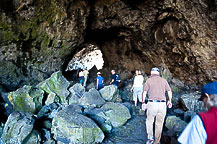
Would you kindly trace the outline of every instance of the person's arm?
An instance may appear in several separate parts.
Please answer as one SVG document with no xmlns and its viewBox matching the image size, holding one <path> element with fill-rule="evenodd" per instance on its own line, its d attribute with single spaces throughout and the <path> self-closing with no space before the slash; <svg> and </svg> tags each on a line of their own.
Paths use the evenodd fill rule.
<svg viewBox="0 0 217 144">
<path fill-rule="evenodd" d="M 182 144 L 205 144 L 207 139 L 207 135 L 202 121 L 200 117 L 198 116 L 200 115 L 195 115 L 193 119 L 190 122 L 185 128 L 180 136 L 179 135 L 178 142 L 180 142 Z"/>
<path fill-rule="evenodd" d="M 96 89 L 98 89 L 98 81 L 100 80 L 97 79 Z"/>
<path fill-rule="evenodd" d="M 113 78 L 112 81 L 110 83 L 111 85 L 114 81 L 114 80 Z"/>
<path fill-rule="evenodd" d="M 145 102 L 147 91 L 143 91 L 142 100 L 142 110 L 144 110 L 145 112 L 146 107 L 146 103 Z"/>
<path fill-rule="evenodd" d="M 168 92 L 168 103 L 167 104 L 168 108 L 172 108 L 172 91 L 168 91 L 167 94 Z"/>
</svg>

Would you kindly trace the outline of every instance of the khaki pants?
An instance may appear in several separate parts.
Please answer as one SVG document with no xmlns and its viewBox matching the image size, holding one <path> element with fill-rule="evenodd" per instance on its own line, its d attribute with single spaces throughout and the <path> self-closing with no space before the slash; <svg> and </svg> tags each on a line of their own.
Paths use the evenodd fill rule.
<svg viewBox="0 0 217 144">
<path fill-rule="evenodd" d="M 154 120 L 156 117 L 155 124 L 155 143 L 159 143 L 161 138 L 161 136 L 164 120 L 166 113 L 166 102 L 148 102 L 147 107 L 147 113 L 146 126 L 148 137 L 148 139 L 152 139 L 153 137 L 153 128 Z"/>
</svg>

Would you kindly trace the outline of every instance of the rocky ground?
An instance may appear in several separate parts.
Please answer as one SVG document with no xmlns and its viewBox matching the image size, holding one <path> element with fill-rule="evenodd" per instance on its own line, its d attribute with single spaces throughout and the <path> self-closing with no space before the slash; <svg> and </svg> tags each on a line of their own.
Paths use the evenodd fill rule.
<svg viewBox="0 0 217 144">
<path fill-rule="evenodd" d="M 19 144 L 40 143 L 49 144 L 62 143 L 66 144 L 73 143 L 79 143 L 128 144 L 144 144 L 147 138 L 146 133 L 145 122 L 146 118 L 145 113 L 141 108 L 141 103 L 136 108 L 132 101 L 132 94 L 130 91 L 132 84 L 132 80 L 126 81 L 127 85 L 123 86 L 118 90 L 116 86 L 108 85 L 99 91 L 98 92 L 90 82 L 87 89 L 78 83 L 69 81 L 63 76 L 61 72 L 55 72 L 47 79 L 34 86 L 30 86 L 26 85 L 12 92 L 8 93 L 2 91 L 1 112 L 5 119 L 1 119 L 1 126 L 0 133 L 2 143 L 12 144 L 16 143 Z M 173 108 L 168 110 L 167 116 L 165 122 L 162 138 L 162 143 L 169 144 L 177 143 L 177 138 L 187 124 L 196 112 L 204 111 L 202 102 L 198 102 L 197 100 L 200 96 L 198 91 L 194 90 L 194 92 L 185 94 L 181 93 L 181 88 L 174 93 L 173 104 Z M 170 80 L 169 83 L 173 86 L 178 86 L 179 83 L 173 81 L 173 85 Z M 183 85 L 183 89 L 187 87 Z M 194 89 L 189 88 L 189 91 Z"/>
</svg>

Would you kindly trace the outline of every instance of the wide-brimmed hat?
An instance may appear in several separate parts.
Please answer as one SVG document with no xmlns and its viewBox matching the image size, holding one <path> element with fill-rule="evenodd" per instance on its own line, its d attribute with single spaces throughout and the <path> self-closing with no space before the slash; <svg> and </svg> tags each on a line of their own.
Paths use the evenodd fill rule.
<svg viewBox="0 0 217 144">
<path fill-rule="evenodd" d="M 205 93 L 209 95 L 213 94 L 217 94 L 217 81 L 215 82 L 208 83 L 203 86 L 201 90 L 201 97 L 197 100 L 202 101 L 204 101 L 202 100 L 206 97 Z"/>
</svg>

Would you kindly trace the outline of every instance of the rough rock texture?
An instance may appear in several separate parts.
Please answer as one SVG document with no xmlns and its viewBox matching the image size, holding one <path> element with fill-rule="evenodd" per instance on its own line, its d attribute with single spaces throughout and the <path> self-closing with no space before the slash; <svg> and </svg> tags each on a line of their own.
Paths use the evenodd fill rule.
<svg viewBox="0 0 217 144">
<path fill-rule="evenodd" d="M 186 122 L 175 116 L 168 116 L 166 119 L 166 123 L 165 125 L 168 129 L 169 132 L 168 132 L 170 136 L 173 136 L 177 134 L 180 134 L 184 129 L 187 124 Z"/>
<path fill-rule="evenodd" d="M 76 84 L 69 88 L 70 94 L 67 99 L 68 99 L 69 103 L 68 101 L 69 105 L 72 104 L 78 104 L 79 102 L 79 100 L 85 92 L 85 88 L 79 83 Z"/>
<path fill-rule="evenodd" d="M 102 97 L 107 101 L 115 101 L 118 95 L 118 90 L 117 86 L 111 85 L 107 86 L 106 86 L 99 91 Z"/>
<path fill-rule="evenodd" d="M 67 99 L 67 98 L 70 93 L 68 90 L 69 84 L 70 84 L 65 78 L 60 71 L 53 73 L 50 78 L 49 78 L 44 81 L 43 81 L 37 85 L 37 87 L 43 90 L 49 94 L 50 94 L 48 98 L 52 97 L 54 95 L 49 93 L 53 93 L 57 95 L 58 99 L 61 104 L 66 104 L 68 103 L 66 99 Z"/>
<path fill-rule="evenodd" d="M 77 113 L 73 111 L 74 110 L 69 107 L 66 107 L 66 108 L 58 112 L 56 116 L 54 118 L 52 122 L 52 127 L 51 131 L 54 135 L 54 138 L 61 143 L 67 144 L 70 143 L 100 143 L 103 141 L 104 137 L 104 135 L 100 128 L 97 126 L 95 122 L 87 117 Z"/>
<path fill-rule="evenodd" d="M 138 144 L 144 144 L 146 139 L 147 139 L 145 123 L 145 117 L 143 116 L 139 116 L 132 118 L 126 125 L 116 128 L 114 128 L 114 129 L 110 135 L 103 141 L 103 144 Z"/>
<path fill-rule="evenodd" d="M 3 142 L 3 143 L 12 144 L 19 144 L 24 143 L 30 139 L 31 141 L 32 136 L 29 137 L 29 135 L 32 131 L 35 120 L 34 116 L 32 114 L 28 113 L 13 112 L 10 116 L 9 116 L 4 128 L 2 137 L 1 138 Z M 36 140 L 35 142 L 37 142 Z"/>
<path fill-rule="evenodd" d="M 40 89 L 36 88 L 34 88 L 31 86 L 26 86 L 26 85 L 21 88 L 15 91 L 10 93 L 8 96 L 9 101 L 12 103 L 14 111 L 19 111 L 28 112 L 37 113 L 42 107 L 42 102 L 44 91 Z"/>
<path fill-rule="evenodd" d="M 180 102 L 182 106 L 184 109 L 185 110 L 197 112 L 201 112 L 206 111 L 206 107 L 205 109 L 204 104 L 202 101 L 198 101 L 198 100 L 201 96 L 201 94 L 196 92 L 195 93 L 183 94 L 180 99 Z"/>
<path fill-rule="evenodd" d="M 80 45 L 84 40 L 84 31 L 87 26 L 87 18 L 89 15 L 90 8 L 85 1 L 73 1 L 47 0 L 49 1 L 41 0 L 35 1 L 31 0 L 21 1 L 16 0 L 8 4 L 7 1 L 1 1 L 2 4 L 0 8 L 0 54 L 0 64 L 1 80 L 3 84 L 12 88 L 16 88 L 20 84 L 22 85 L 28 83 L 36 83 L 45 79 L 52 73 L 61 69 L 62 66 L 66 57 L 67 56 L 72 54 L 76 47 Z M 6 8 L 9 7 L 10 11 Z"/>
<path fill-rule="evenodd" d="M 97 0 L 89 1 L 77 0 L 73 1 L 65 0 L 28 0 L 22 1 L 14 0 L 13 2 L 2 0 L 0 6 L 0 82 L 10 90 L 14 90 L 26 84 L 36 84 L 50 76 L 50 74 L 58 70 L 65 70 L 68 63 L 79 50 L 85 45 L 89 43 L 96 44 L 102 51 L 106 67 L 116 68 L 122 71 L 127 69 L 131 71 L 140 68 L 149 74 L 151 66 L 167 65 L 173 76 L 182 81 L 192 83 L 203 83 L 212 80 L 217 80 L 217 64 L 216 60 L 217 46 L 217 24 L 216 20 L 217 16 L 216 10 L 217 4 L 216 0 L 194 0 L 190 1 L 176 0 L 165 0 L 161 1 L 155 0 L 149 0 L 145 1 L 139 0 L 134 1 L 126 0 Z"/>
<path fill-rule="evenodd" d="M 119 127 L 123 125 L 127 122 L 127 120 L 131 118 L 131 116 L 130 112 L 127 107 L 122 104 L 118 103 L 110 102 L 106 102 L 101 108 L 85 109 L 85 111 L 84 113 L 86 114 L 97 122 L 101 127 L 103 131 L 107 132 L 111 132 L 112 128 Z"/>
<path fill-rule="evenodd" d="M 100 93 L 95 89 L 94 88 L 90 89 L 87 93 L 86 91 L 81 98 L 79 100 L 79 104 L 86 108 L 91 107 L 97 107 L 102 106 L 105 102 L 105 100 L 101 97 Z"/>
</svg>

